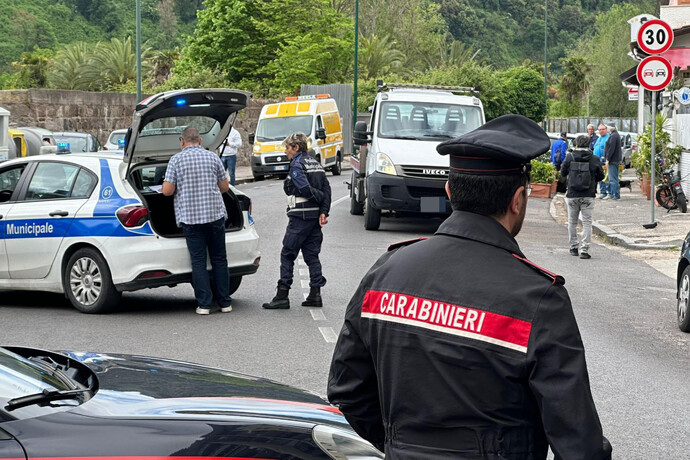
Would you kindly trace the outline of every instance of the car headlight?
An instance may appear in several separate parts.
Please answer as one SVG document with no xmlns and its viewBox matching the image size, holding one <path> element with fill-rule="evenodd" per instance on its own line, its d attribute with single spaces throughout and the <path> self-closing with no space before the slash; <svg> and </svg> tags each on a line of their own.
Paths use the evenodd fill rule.
<svg viewBox="0 0 690 460">
<path fill-rule="evenodd" d="M 333 460 L 368 460 L 385 459 L 384 455 L 365 440 L 353 433 L 342 429 L 321 425 L 317 425 L 313 430 L 313 438 L 317 445 Z"/>
<path fill-rule="evenodd" d="M 376 159 L 376 171 L 386 174 L 393 175 L 397 175 L 396 170 L 394 164 L 390 159 L 385 153 L 378 153 Z"/>
<path fill-rule="evenodd" d="M 259 154 L 261 153 L 261 145 L 259 144 L 255 144 L 253 147 L 253 153 L 258 155 Z"/>
</svg>

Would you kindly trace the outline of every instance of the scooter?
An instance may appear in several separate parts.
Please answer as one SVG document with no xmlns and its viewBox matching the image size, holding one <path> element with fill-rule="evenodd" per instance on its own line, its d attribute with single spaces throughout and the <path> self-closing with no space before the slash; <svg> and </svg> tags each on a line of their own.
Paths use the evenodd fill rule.
<svg viewBox="0 0 690 460">
<path fill-rule="evenodd" d="M 683 213 L 687 213 L 687 201 L 681 185 L 681 180 L 680 173 L 675 174 L 673 169 L 663 170 L 661 183 L 658 187 L 655 195 L 657 202 L 669 212 L 671 209 L 679 209 Z M 658 161 L 661 167 L 664 165 L 663 161 L 659 157 Z"/>
</svg>

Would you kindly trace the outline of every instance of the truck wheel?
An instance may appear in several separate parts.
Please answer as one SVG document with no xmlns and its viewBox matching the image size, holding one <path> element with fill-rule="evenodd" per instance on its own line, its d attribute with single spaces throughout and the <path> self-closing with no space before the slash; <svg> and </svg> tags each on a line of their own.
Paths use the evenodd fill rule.
<svg viewBox="0 0 690 460">
<path fill-rule="evenodd" d="M 364 205 L 357 200 L 355 190 L 358 185 L 358 181 L 356 178 L 357 174 L 353 171 L 351 178 L 350 197 L 351 201 L 350 202 L 350 215 L 363 215 L 364 211 Z"/>
<path fill-rule="evenodd" d="M 342 168 L 342 162 L 340 154 L 338 154 L 336 159 L 336 163 L 331 167 L 331 171 L 334 176 L 338 176 L 341 174 Z"/>
<path fill-rule="evenodd" d="M 254 181 L 258 182 L 259 181 L 263 181 L 265 178 L 265 176 L 260 174 L 253 173 L 253 175 Z"/>
<path fill-rule="evenodd" d="M 364 211 L 365 223 L 365 230 L 378 230 L 380 225 L 381 217 L 381 210 L 374 208 L 371 204 L 369 198 L 366 201 L 366 206 Z"/>
<path fill-rule="evenodd" d="M 75 308 L 81 312 L 90 314 L 107 312 L 115 308 L 119 302 L 122 295 L 114 287 L 108 265 L 99 252 L 90 248 L 83 248 L 76 251 L 69 259 L 63 274 L 63 286 L 67 297 Z"/>
</svg>

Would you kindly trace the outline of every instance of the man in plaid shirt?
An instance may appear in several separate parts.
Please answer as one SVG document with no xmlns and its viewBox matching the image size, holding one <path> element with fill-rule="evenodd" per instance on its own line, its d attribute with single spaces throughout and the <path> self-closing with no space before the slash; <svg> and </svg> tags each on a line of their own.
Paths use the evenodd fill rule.
<svg viewBox="0 0 690 460">
<path fill-rule="evenodd" d="M 228 217 L 222 194 L 229 190 L 229 181 L 220 158 L 201 146 L 202 141 L 199 131 L 194 128 L 185 128 L 180 138 L 182 151 L 174 155 L 169 162 L 163 184 L 162 193 L 167 196 L 174 196 L 174 208 L 177 225 L 183 229 L 192 264 L 192 281 L 197 302 L 196 314 L 209 315 L 214 296 L 223 313 L 232 311 L 229 290 L 229 276 L 225 242 L 225 221 Z M 210 278 L 207 269 L 207 249 L 210 256 L 215 292 L 211 290 Z"/>
</svg>

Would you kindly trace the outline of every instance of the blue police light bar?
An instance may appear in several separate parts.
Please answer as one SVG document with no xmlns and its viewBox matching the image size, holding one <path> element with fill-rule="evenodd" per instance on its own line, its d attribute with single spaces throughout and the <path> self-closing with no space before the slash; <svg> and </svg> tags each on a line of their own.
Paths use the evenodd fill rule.
<svg viewBox="0 0 690 460">
<path fill-rule="evenodd" d="M 187 101 L 184 99 L 177 99 L 176 104 L 179 106 L 185 105 Z"/>
<path fill-rule="evenodd" d="M 125 147 L 125 139 L 123 138 L 118 140 L 118 146 L 120 149 L 124 149 Z"/>
<path fill-rule="evenodd" d="M 65 142 L 60 142 L 62 143 L 57 143 L 57 153 L 69 153 L 71 152 L 70 148 L 70 144 Z"/>
</svg>

